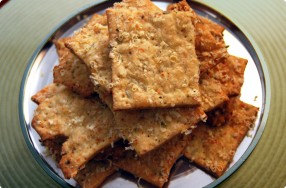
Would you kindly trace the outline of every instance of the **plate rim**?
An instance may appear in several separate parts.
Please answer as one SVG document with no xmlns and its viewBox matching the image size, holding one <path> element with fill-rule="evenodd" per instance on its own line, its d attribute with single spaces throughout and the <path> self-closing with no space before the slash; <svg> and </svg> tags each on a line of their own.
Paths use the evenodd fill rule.
<svg viewBox="0 0 286 188">
<path fill-rule="evenodd" d="M 253 59 L 253 53 L 255 54 L 255 58 L 254 63 L 258 61 L 261 67 L 263 78 L 259 78 L 265 83 L 262 87 L 264 98 L 262 101 L 262 107 L 264 107 L 262 110 L 260 120 L 260 124 L 254 137 L 251 143 L 243 154 L 235 164 L 230 168 L 220 177 L 216 179 L 211 183 L 205 186 L 206 188 L 214 187 L 220 184 L 232 176 L 244 163 L 254 150 L 256 147 L 263 133 L 268 119 L 270 107 L 271 99 L 271 83 L 270 76 L 266 62 L 262 53 L 256 42 L 246 30 L 231 21 L 231 19 L 213 7 L 210 7 L 206 2 L 200 1 L 191 1 L 191 4 L 202 5 L 209 11 L 218 15 L 233 25 L 242 35 L 246 40 L 252 51 L 251 56 Z M 95 6 L 99 6 L 101 4 L 109 2 L 115 3 L 119 0 L 99 0 L 96 2 L 90 3 L 82 7 L 69 15 L 53 28 L 40 43 L 29 60 L 24 71 L 20 87 L 18 108 L 20 125 L 26 144 L 28 147 L 34 158 L 43 170 L 56 182 L 60 185 L 66 187 L 73 187 L 67 182 L 58 175 L 47 163 L 37 151 L 31 139 L 29 132 L 29 127 L 27 126 L 24 114 L 24 93 L 28 77 L 35 62 L 40 53 L 49 42 L 64 25 L 73 19 L 78 15 L 91 9 Z M 169 0 L 157 0 L 158 2 L 162 1 L 166 2 Z"/>
</svg>

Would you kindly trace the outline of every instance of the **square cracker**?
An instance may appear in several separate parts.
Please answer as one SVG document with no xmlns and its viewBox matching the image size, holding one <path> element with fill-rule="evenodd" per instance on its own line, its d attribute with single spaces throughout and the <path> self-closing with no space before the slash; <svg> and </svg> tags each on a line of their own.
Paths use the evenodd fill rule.
<svg viewBox="0 0 286 188">
<path fill-rule="evenodd" d="M 249 60 L 234 56 L 230 55 L 224 62 L 218 64 L 210 69 L 206 72 L 207 76 L 209 76 L 215 79 L 221 83 L 222 88 L 227 95 L 230 96 L 235 96 L 240 94 L 240 91 L 244 81 L 244 72 L 248 61 Z"/>
<path fill-rule="evenodd" d="M 174 108 L 147 109 L 139 110 L 129 110 L 113 111 L 114 116 L 116 124 L 116 127 L 120 137 L 129 141 L 131 148 L 135 150 L 138 155 L 143 155 L 153 150 L 180 133 L 188 133 L 192 131 L 196 126 L 197 122 L 206 119 L 206 115 L 201 107 L 197 107 L 193 108 L 189 107 L 178 107 Z M 106 102 L 110 109 L 112 109 L 112 96 L 111 94 L 102 99 Z"/>
<path fill-rule="evenodd" d="M 175 162 L 179 157 L 181 153 L 185 147 L 186 143 L 182 138 L 183 134 L 170 140 L 155 150 L 141 157 L 135 156 L 135 153 L 131 151 L 125 151 L 123 155 L 118 159 L 114 159 L 114 165 L 126 171 L 131 173 L 137 177 L 142 178 L 147 181 L 161 188 L 168 180 L 171 169 Z"/>
<path fill-rule="evenodd" d="M 75 176 L 80 168 L 82 168 L 90 159 L 107 146 L 119 139 L 114 127 L 115 126 L 114 119 L 112 112 L 96 98 L 86 99 L 68 90 L 64 90 L 41 102 L 35 112 L 32 122 L 32 126 L 38 133 L 43 141 L 56 138 L 59 136 L 65 136 L 67 139 L 63 144 L 61 152 L 61 158 L 59 165 L 67 179 Z"/>
<path fill-rule="evenodd" d="M 66 86 L 75 92 L 85 97 L 90 96 L 93 92 L 94 94 L 94 87 L 89 77 L 90 73 L 86 65 L 78 58 L 67 48 L 65 46 L 65 42 L 70 39 L 68 38 L 64 38 L 56 40 L 55 39 L 54 43 L 56 47 L 59 58 L 59 63 L 58 65 L 54 67 L 53 71 L 54 81 L 56 83 L 62 84 Z"/>
<path fill-rule="evenodd" d="M 200 73 L 203 74 L 209 69 L 219 63 L 224 61 L 229 55 L 224 41 L 223 36 L 224 27 L 208 19 L 201 16 L 195 15 L 192 20 L 195 27 L 195 43 L 196 53 L 198 58 L 200 62 Z M 194 12 L 189 5 L 186 0 L 183 0 L 178 3 L 172 4 L 167 7 L 167 11 L 189 11 Z"/>
<path fill-rule="evenodd" d="M 195 108 L 182 107 L 180 108 L 152 109 L 145 110 L 125 111 L 116 111 L 114 115 L 117 127 L 121 137 L 128 140 L 131 146 L 131 148 L 135 150 L 138 155 L 143 155 L 153 150 L 158 147 L 162 144 L 179 134 L 191 132 L 195 128 L 197 123 L 202 119 L 205 119 L 205 113 L 199 107 Z"/>
<path fill-rule="evenodd" d="M 108 9 L 107 12 L 111 49 L 110 56 L 112 59 L 112 80 L 114 85 L 112 89 L 114 110 L 127 109 L 157 107 L 165 107 L 189 105 L 198 105 L 200 102 L 200 96 L 198 83 L 199 77 L 199 62 L 195 53 L 195 49 L 194 45 L 195 41 L 193 24 L 189 21 L 193 15 L 189 12 L 178 12 L 164 13 L 161 11 L 154 11 L 132 10 L 122 8 L 120 9 Z"/>
<path fill-rule="evenodd" d="M 258 108 L 240 101 L 238 98 L 231 98 L 227 104 L 227 112 L 230 116 L 227 122 L 222 126 L 216 127 L 218 126 L 212 125 L 201 124 L 189 135 L 189 139 L 190 139 L 184 152 L 185 157 L 216 177 L 219 177 L 225 172 L 232 160 L 236 150 L 239 145 L 256 119 Z"/>
<path fill-rule="evenodd" d="M 78 31 L 71 37 L 65 42 L 66 46 L 84 62 L 87 66 L 90 72 L 90 78 L 95 87 L 95 91 L 103 94 L 110 93 L 111 89 L 111 63 L 109 57 L 109 47 L 108 49 L 109 41 L 106 15 L 100 15 L 96 14 L 92 16 L 92 17 L 86 25 Z"/>
</svg>

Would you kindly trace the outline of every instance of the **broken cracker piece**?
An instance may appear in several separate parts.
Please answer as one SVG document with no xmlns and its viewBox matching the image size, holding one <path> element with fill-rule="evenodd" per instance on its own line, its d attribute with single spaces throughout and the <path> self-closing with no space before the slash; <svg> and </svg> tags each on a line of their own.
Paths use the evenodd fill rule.
<svg viewBox="0 0 286 188">
<path fill-rule="evenodd" d="M 210 173 L 216 177 L 220 177 L 227 169 L 232 160 L 235 153 L 239 145 L 256 119 L 258 108 L 240 101 L 238 98 L 231 98 L 227 104 L 227 113 L 231 116 L 228 120 L 225 125 L 218 127 L 214 125 L 210 126 L 203 123 L 198 126 L 189 136 L 189 140 L 190 139 L 184 152 L 184 156 L 197 165 L 203 169 Z"/>
<path fill-rule="evenodd" d="M 206 115 L 201 107 L 192 108 L 190 107 L 181 107 L 179 108 L 168 108 L 136 110 L 129 110 L 113 111 L 114 117 L 115 117 L 116 127 L 120 137 L 129 141 L 131 148 L 135 150 L 139 155 L 143 155 L 153 150 L 168 140 L 172 138 L 176 135 L 182 133 L 189 133 L 195 128 L 197 123 L 201 120 L 206 121 Z M 111 94 L 106 97 L 101 99 L 106 102 L 110 109 L 112 109 L 112 96 Z"/>
<path fill-rule="evenodd" d="M 229 96 L 236 96 L 240 94 L 240 91 L 244 81 L 244 72 L 248 61 L 246 59 L 230 55 L 224 62 L 223 62 L 208 70 L 206 73 L 209 76 L 219 81 L 221 84 L 225 93 Z"/>
<path fill-rule="evenodd" d="M 168 140 L 172 138 L 176 135 L 182 133 L 186 133 L 190 132 L 195 128 L 197 123 L 201 120 L 205 120 L 206 116 L 202 108 L 203 107 L 190 108 L 192 107 L 181 107 L 179 108 L 165 108 L 155 109 L 133 110 L 129 110 L 113 111 L 115 119 L 117 129 L 121 138 L 128 140 L 131 147 L 133 149 L 139 154 L 137 155 L 143 155 L 153 150 Z M 111 94 L 105 97 L 101 97 L 102 100 L 106 102 L 110 109 L 112 109 L 112 96 Z"/>
<path fill-rule="evenodd" d="M 96 98 L 87 99 L 83 98 L 69 90 L 65 90 L 41 102 L 36 110 L 32 123 L 33 128 L 37 131 L 43 141 L 50 139 L 54 139 L 59 136 L 63 136 L 67 137 L 67 141 L 63 143 L 61 154 L 62 156 L 59 164 L 66 178 L 71 178 L 75 176 L 80 168 L 81 168 L 95 155 L 104 148 L 119 139 L 114 126 L 114 120 L 112 112 Z"/>
<path fill-rule="evenodd" d="M 56 40 L 55 39 L 54 43 L 56 47 L 59 58 L 59 63 L 58 65 L 54 67 L 53 71 L 54 81 L 56 83 L 62 84 L 66 86 L 75 92 L 85 97 L 89 96 L 93 93 L 94 93 L 93 85 L 89 77 L 90 73 L 86 65 L 72 53 L 69 49 L 65 47 L 65 42 L 70 39 L 68 38 L 64 38 Z"/>
<path fill-rule="evenodd" d="M 200 94 L 198 85 L 199 75 L 199 62 L 196 57 L 194 44 L 195 42 L 193 24 L 189 21 L 193 15 L 189 12 L 176 12 L 167 13 L 150 11 L 122 9 L 108 9 L 107 14 L 111 49 L 110 56 L 112 59 L 112 80 L 114 84 L 112 89 L 114 110 L 127 109 L 135 109 L 155 107 L 170 107 L 188 105 L 199 105 L 200 101 Z"/>
<path fill-rule="evenodd" d="M 142 178 L 147 181 L 161 188 L 168 180 L 171 169 L 175 162 L 179 157 L 181 153 L 185 147 L 186 143 L 184 139 L 182 139 L 183 135 L 179 135 L 165 143 L 155 150 L 145 155 L 140 157 L 135 155 L 135 153 L 131 151 L 125 151 L 123 155 L 118 159 L 114 161 L 114 165 L 126 171 L 131 173 L 137 177 Z"/>
<path fill-rule="evenodd" d="M 128 140 L 131 146 L 131 148 L 135 150 L 138 155 L 143 155 L 153 150 L 158 147 L 162 144 L 179 134 L 191 132 L 196 126 L 197 122 L 206 117 L 203 111 L 198 107 L 196 108 L 182 107 L 180 108 L 152 109 L 143 110 L 125 111 L 116 111 L 114 115 L 117 127 L 121 137 Z"/>
</svg>

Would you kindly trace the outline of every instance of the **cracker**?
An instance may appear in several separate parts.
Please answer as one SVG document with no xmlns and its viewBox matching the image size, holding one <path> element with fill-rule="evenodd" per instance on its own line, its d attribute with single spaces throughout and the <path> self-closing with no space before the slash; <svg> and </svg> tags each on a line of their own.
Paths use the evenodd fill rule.
<svg viewBox="0 0 286 188">
<path fill-rule="evenodd" d="M 65 42 L 66 46 L 73 51 L 73 53 L 77 55 L 87 66 L 91 73 L 90 77 L 93 84 L 94 84 L 95 90 L 97 92 L 105 94 L 106 93 L 110 93 L 111 89 L 111 63 L 109 57 L 109 48 L 108 50 L 109 41 L 107 23 L 106 15 L 100 15 L 96 14 L 92 16 L 92 17 L 86 25 L 74 34 L 71 38 Z"/>
<path fill-rule="evenodd" d="M 116 124 L 118 129 L 121 137 L 128 140 L 130 144 L 132 149 L 134 149 L 138 155 L 143 155 L 153 150 L 172 138 L 181 133 L 187 133 L 196 127 L 197 122 L 205 118 L 205 114 L 199 107 L 195 108 L 181 107 L 182 108 L 150 109 L 146 110 L 124 111 L 118 111 L 114 113 Z"/>
<path fill-rule="evenodd" d="M 190 136 L 190 140 L 183 154 L 191 161 L 216 177 L 219 177 L 225 172 L 232 160 L 236 150 L 240 143 L 243 139 L 254 122 L 257 116 L 258 108 L 240 101 L 238 98 L 231 98 L 227 104 L 227 112 L 230 116 L 227 122 L 222 126 L 216 127 L 218 126 L 212 125 L 200 124 L 193 132 Z"/>
<path fill-rule="evenodd" d="M 94 188 L 98 187 L 111 175 L 116 172 L 116 168 L 110 162 L 106 160 L 96 161 L 98 160 L 91 160 L 91 161 L 87 163 L 84 169 L 80 170 L 75 179 L 82 188 Z"/>
<path fill-rule="evenodd" d="M 32 126 L 38 133 L 43 141 L 50 139 L 54 139 L 59 136 L 63 136 L 67 137 L 67 141 L 63 143 L 61 154 L 62 156 L 59 164 L 66 178 L 70 178 L 75 176 L 80 168 L 81 168 L 96 154 L 104 148 L 119 139 L 114 127 L 114 120 L 112 112 L 96 98 L 87 99 L 83 98 L 69 90 L 65 90 L 56 95 L 43 101 L 36 110 L 32 122 Z"/>
<path fill-rule="evenodd" d="M 200 79 L 200 88 L 201 96 L 202 100 L 201 107 L 206 113 L 212 110 L 221 105 L 228 100 L 228 97 L 235 96 L 240 94 L 241 87 L 244 81 L 244 71 L 247 64 L 247 59 L 240 58 L 233 56 L 229 56 L 225 61 L 213 67 L 206 72 L 206 74 L 202 75 Z M 213 117 L 212 113 L 219 113 L 219 110 L 208 114 Z"/>
<path fill-rule="evenodd" d="M 65 42 L 70 39 L 68 38 L 64 38 L 56 40 L 55 39 L 54 43 L 56 47 L 59 58 L 59 65 L 55 66 L 53 70 L 54 82 L 57 83 L 62 84 L 66 86 L 75 92 L 83 96 L 89 96 L 93 93 L 94 93 L 93 85 L 89 77 L 90 73 L 86 65 L 72 53 L 69 49 L 65 47 Z"/>
<path fill-rule="evenodd" d="M 200 71 L 202 75 L 203 74 L 208 70 L 213 67 L 222 62 L 229 56 L 226 45 L 223 38 L 223 34 L 224 28 L 216 23 L 206 18 L 199 16 L 198 17 L 198 21 L 195 26 L 196 36 L 196 53 L 201 63 L 200 67 Z"/>
<path fill-rule="evenodd" d="M 131 151 L 126 151 L 122 157 L 114 161 L 114 165 L 126 171 L 131 173 L 137 177 L 142 178 L 147 181 L 157 186 L 158 187 L 162 187 L 168 180 L 169 175 L 172 167 L 181 154 L 186 144 L 185 140 L 182 139 L 182 135 L 181 135 L 174 138 L 163 145 L 162 145 L 157 149 L 141 157 L 135 156 L 135 153 Z"/>
<path fill-rule="evenodd" d="M 206 73 L 207 74 L 213 78 L 219 81 L 221 84 L 225 93 L 229 96 L 235 96 L 240 94 L 240 91 L 244 81 L 244 72 L 248 61 L 245 59 L 231 55 L 227 58 L 225 62 L 223 62 L 208 70 Z"/>
<path fill-rule="evenodd" d="M 201 107 L 203 110 L 203 111 L 208 112 L 216 108 L 225 102 L 229 99 L 227 95 L 223 89 L 223 87 L 221 83 L 215 79 L 209 76 L 205 76 L 201 79 L 200 84 L 200 88 L 201 96 L 202 100 Z"/>
<path fill-rule="evenodd" d="M 189 105 L 198 105 L 200 102 L 200 96 L 198 83 L 199 77 L 199 62 L 196 57 L 194 43 L 195 41 L 193 24 L 189 21 L 193 15 L 189 12 L 176 12 L 168 13 L 149 11 L 122 9 L 108 9 L 107 12 L 110 42 L 112 49 L 110 55 L 112 59 L 112 79 L 114 85 L 112 89 L 114 110 L 125 109 L 134 109 L 154 107 L 165 107 Z"/>
<path fill-rule="evenodd" d="M 189 5 L 186 0 L 183 0 L 177 3 L 171 4 L 170 3 L 167 7 L 167 11 L 192 11 L 191 7 Z"/>
<path fill-rule="evenodd" d="M 111 83 L 111 61 L 108 56 L 109 56 L 109 51 L 108 47 L 109 43 L 108 31 L 107 30 L 106 15 L 103 16 L 95 14 L 86 25 L 73 36 L 65 42 L 66 46 L 72 50 L 79 58 L 83 60 L 88 67 L 91 73 L 91 80 L 95 86 L 95 90 L 99 93 L 104 102 L 110 102 L 105 100 L 106 98 L 109 99 L 108 96 L 111 91 L 112 84 Z M 141 0 L 137 1 L 131 0 L 125 0 L 119 3 L 115 3 L 114 6 L 117 9 L 122 8 L 126 8 L 156 10 L 161 10 L 149 0 Z"/>
<path fill-rule="evenodd" d="M 116 9 L 124 8 L 125 9 L 139 9 L 153 11 L 161 11 L 161 9 L 155 5 L 152 1 L 148 0 L 123 0 L 122 2 L 118 3 L 114 3 L 114 6 L 112 6 Z"/>
<path fill-rule="evenodd" d="M 79 171 L 75 178 L 74 178 L 77 182 L 82 188 L 91 188 L 98 187 L 111 175 L 116 171 L 116 168 L 112 165 L 110 161 L 104 160 L 99 160 L 93 159 L 87 163 L 83 169 L 79 170 Z M 59 162 L 61 158 L 61 153 L 62 143 L 66 141 L 66 138 L 63 137 L 51 140 L 46 140 L 42 143 L 46 146 L 54 157 L 57 162 Z"/>
<path fill-rule="evenodd" d="M 224 27 L 208 19 L 201 16 L 194 16 L 192 20 L 195 27 L 195 34 L 196 38 L 195 41 L 196 53 L 198 58 L 200 62 L 200 73 L 203 74 L 209 69 L 219 63 L 224 61 L 229 55 L 227 51 L 227 48 L 223 39 L 223 35 Z M 188 1 L 184 0 L 178 3 L 172 4 L 167 7 L 167 11 L 189 11 L 194 12 L 187 2 Z"/>
<path fill-rule="evenodd" d="M 202 120 L 206 119 L 206 115 L 201 107 L 192 108 L 188 107 L 182 107 L 178 108 L 154 109 L 134 110 L 113 111 L 117 128 L 121 138 L 128 140 L 132 149 L 136 151 L 138 155 L 143 155 L 153 150 L 168 140 L 172 138 L 177 134 L 191 132 L 193 128 L 195 128 L 196 123 Z M 109 95 L 102 99 L 106 102 L 110 109 L 112 109 L 112 97 L 113 96 Z"/>
<path fill-rule="evenodd" d="M 204 106 L 194 108 L 188 107 L 172 108 L 168 108 L 136 110 L 131 110 L 113 111 L 117 128 L 121 138 L 128 140 L 130 143 L 131 148 L 135 150 L 139 155 L 143 155 L 153 150 L 168 140 L 172 138 L 176 135 L 181 133 L 190 132 L 195 128 L 196 123 L 207 118 L 202 108 Z M 112 109 L 112 94 L 105 96 L 105 98 L 101 97 L 102 100 L 106 102 L 110 109 Z"/>
<path fill-rule="evenodd" d="M 67 89 L 64 85 L 52 83 L 46 86 L 31 97 L 32 101 L 36 103 L 36 104 L 40 104 L 41 103 L 48 98 L 54 97 L 53 96 L 56 94 L 62 92 L 62 91 Z"/>
</svg>

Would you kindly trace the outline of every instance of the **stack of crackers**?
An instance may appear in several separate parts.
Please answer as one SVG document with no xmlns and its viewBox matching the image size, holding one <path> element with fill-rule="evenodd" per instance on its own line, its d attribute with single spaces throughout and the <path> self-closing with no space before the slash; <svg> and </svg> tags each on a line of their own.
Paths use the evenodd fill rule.
<svg viewBox="0 0 286 188">
<path fill-rule="evenodd" d="M 33 128 L 37 131 L 43 144 L 51 151 L 66 179 L 73 178 L 83 187 L 97 187 L 112 174 L 119 170 L 126 171 L 158 187 L 162 187 L 168 181 L 171 170 L 177 159 L 183 156 L 194 164 L 216 177 L 220 177 L 227 169 L 240 143 L 255 121 L 259 109 L 239 100 L 240 90 L 244 80 L 243 75 L 248 61 L 242 58 L 229 55 L 223 37 L 224 28 L 208 19 L 197 15 L 185 1 L 169 5 L 166 11 L 162 11 L 149 0 L 124 0 L 108 9 L 104 15 L 94 14 L 86 25 L 71 36 L 54 41 L 59 57 L 59 64 L 53 68 L 54 82 L 44 88 L 31 98 L 38 104 L 32 123 Z"/>
</svg>

